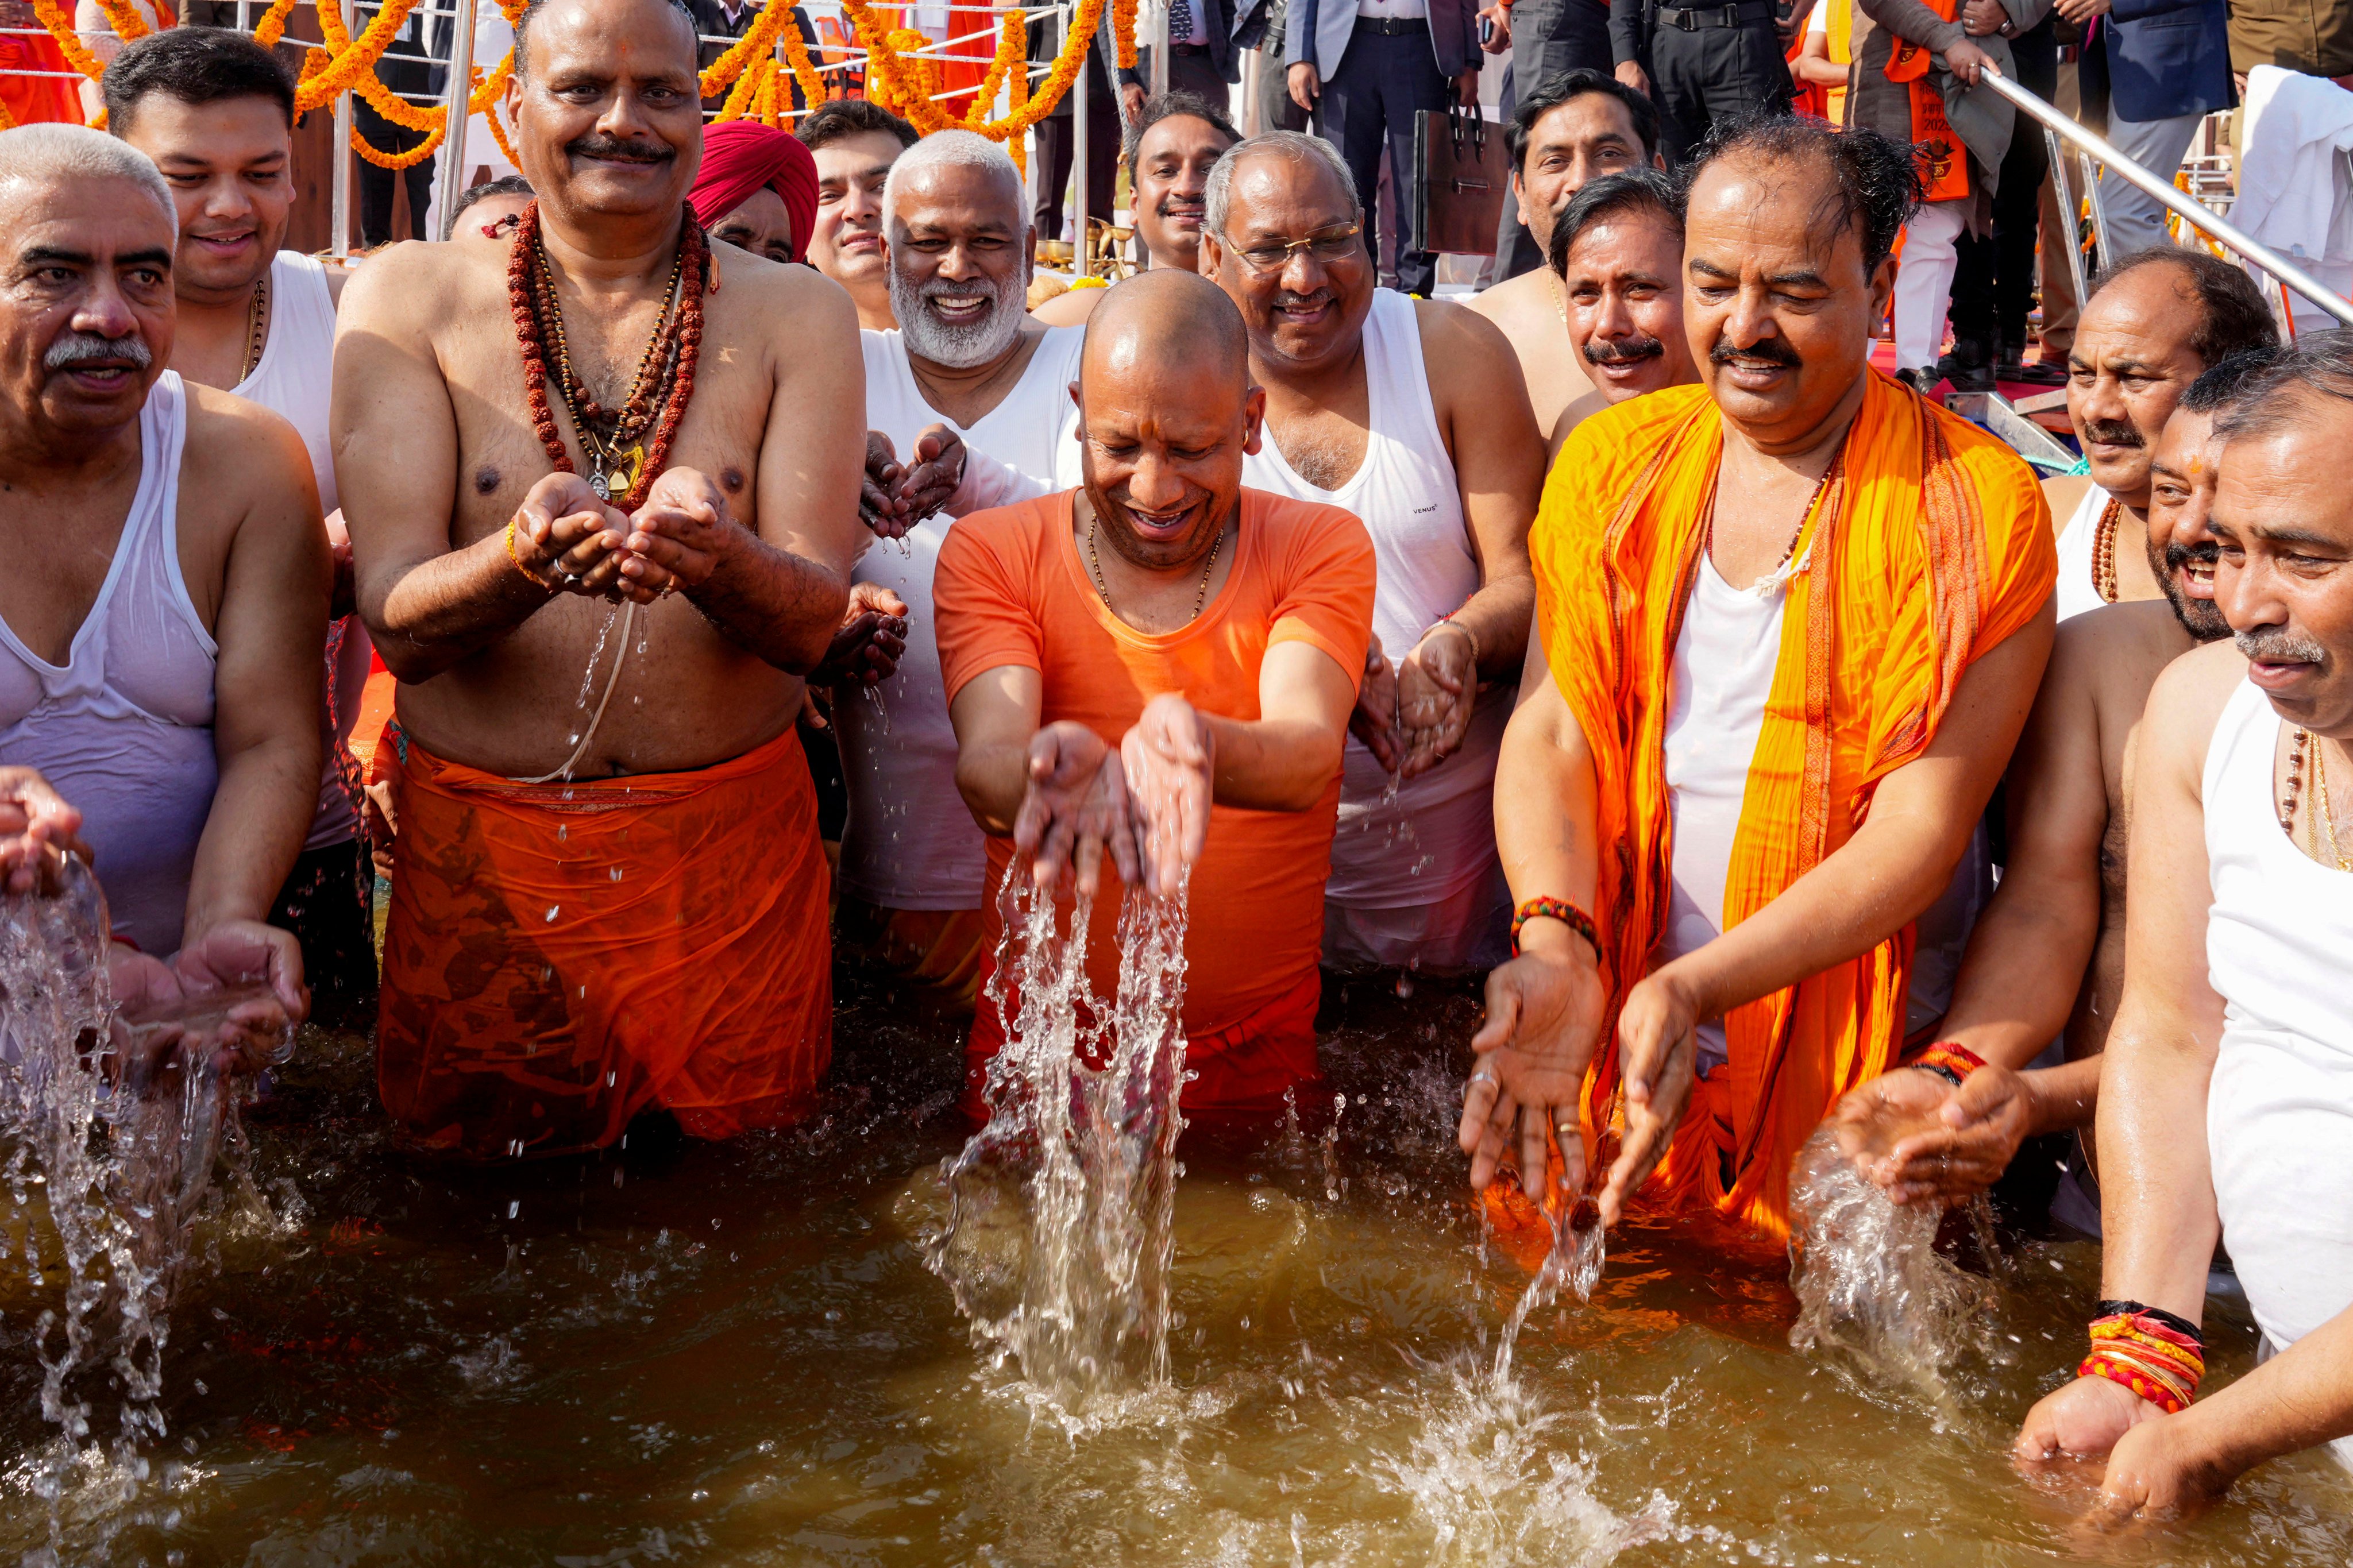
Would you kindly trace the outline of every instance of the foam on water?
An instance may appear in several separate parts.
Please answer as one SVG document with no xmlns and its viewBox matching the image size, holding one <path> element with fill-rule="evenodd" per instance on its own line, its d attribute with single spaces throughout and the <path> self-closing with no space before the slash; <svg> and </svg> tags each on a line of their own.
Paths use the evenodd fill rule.
<svg viewBox="0 0 2353 1568">
<path fill-rule="evenodd" d="M 1018 1361 L 1026 1381 L 1067 1414 L 1166 1384 L 1174 1202 L 1185 1047 L 1182 1020 L 1186 889 L 1165 900 L 1127 890 L 1118 928 L 1121 959 L 1118 995 L 1108 1008 L 1091 991 L 1084 966 L 1092 900 L 1078 899 L 1067 935 L 1059 931 L 1053 893 L 1012 872 L 999 894 L 1006 922 L 986 1005 L 998 1007 L 1008 1042 L 990 1065 L 984 1094 L 990 1120 L 942 1170 L 949 1204 L 945 1225 L 926 1238 L 926 1263 L 948 1283 L 977 1343 Z"/>
</svg>

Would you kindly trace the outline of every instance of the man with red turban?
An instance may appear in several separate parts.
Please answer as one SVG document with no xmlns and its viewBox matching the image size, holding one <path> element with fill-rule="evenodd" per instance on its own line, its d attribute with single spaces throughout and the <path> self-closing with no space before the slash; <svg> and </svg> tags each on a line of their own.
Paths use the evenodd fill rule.
<svg viewBox="0 0 2353 1568">
<path fill-rule="evenodd" d="M 818 205 L 818 176 L 813 154 L 789 132 L 754 121 L 733 121 L 710 125 L 704 133 L 702 160 L 689 197 L 697 217 L 712 237 L 781 263 L 805 260 Z"/>
</svg>

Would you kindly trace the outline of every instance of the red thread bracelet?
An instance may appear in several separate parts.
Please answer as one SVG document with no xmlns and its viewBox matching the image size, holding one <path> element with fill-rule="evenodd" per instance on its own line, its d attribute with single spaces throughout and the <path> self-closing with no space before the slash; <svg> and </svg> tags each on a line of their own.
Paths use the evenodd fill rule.
<svg viewBox="0 0 2353 1568">
<path fill-rule="evenodd" d="M 1520 939 L 1522 929 L 1530 920 L 1543 918 L 1557 920 L 1567 925 L 1572 932 L 1584 938 L 1599 959 L 1600 950 L 1598 931 L 1592 920 L 1579 908 L 1567 900 L 1539 896 L 1528 899 L 1516 907 L 1511 927 L 1511 942 L 1514 957 L 1519 956 L 1521 949 Z"/>
</svg>

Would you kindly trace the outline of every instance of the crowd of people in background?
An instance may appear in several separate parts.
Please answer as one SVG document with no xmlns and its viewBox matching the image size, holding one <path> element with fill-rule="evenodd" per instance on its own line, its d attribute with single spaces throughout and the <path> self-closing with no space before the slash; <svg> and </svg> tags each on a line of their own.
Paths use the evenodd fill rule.
<svg viewBox="0 0 2353 1568">
<path fill-rule="evenodd" d="M 797 130 L 705 120 L 697 67 L 752 14 L 712 0 L 532 0 L 515 26 L 514 174 L 467 190 L 444 244 L 386 245 L 347 269 L 290 250 L 295 83 L 277 56 L 227 27 L 172 26 L 111 52 L 103 132 L 44 123 L 0 136 L 0 883 L 37 895 L 69 854 L 91 859 L 110 898 L 118 994 L 268 986 L 287 1018 L 374 1026 L 379 1098 L 405 1150 L 478 1163 L 582 1153 L 650 1124 L 712 1139 L 806 1118 L 828 1070 L 837 962 L 963 1030 L 966 1113 L 991 1108 L 1014 891 L 1091 911 L 1092 993 L 1116 995 L 1122 892 L 1186 897 L 1186 1115 L 1262 1118 L 1314 1090 L 1326 975 L 1408 970 L 1483 985 L 1459 1132 L 1472 1184 L 1503 1204 L 1677 1211 L 1720 1237 L 1786 1238 L 1798 1151 L 1823 1127 L 1894 1204 L 1957 1205 L 1997 1189 L 2105 1246 L 2105 1289 L 2075 1377 L 2033 1408 L 2016 1441 L 2021 1463 L 2106 1455 L 2103 1509 L 2118 1518 L 2189 1508 L 2264 1458 L 2353 1436 L 2353 1049 L 2342 981 L 2353 953 L 2352 500 L 2335 467 L 2353 432 L 2353 344 L 2283 322 L 2247 270 L 2168 235 L 2158 209 L 2105 192 L 2112 254 L 2081 300 L 2064 297 L 2041 138 L 1978 86 L 1989 69 L 2052 93 L 2061 48 L 2116 142 L 2167 168 L 2244 68 L 2353 69 L 2343 17 L 2088 0 L 1674 6 L 1633 0 L 1298 0 L 1289 12 L 1176 0 L 1166 93 L 1124 70 L 1086 97 L 1133 208 L 1137 276 L 1033 302 L 1039 243 L 1062 228 L 1070 132 L 1044 121 L 1036 181 L 983 135 L 915 129 L 861 98 L 803 105 Z M 1512 190 L 1491 287 L 1453 303 L 1396 186 L 1417 112 L 1476 96 L 1480 53 L 1509 54 Z M 2048 479 L 1928 393 L 2057 380 L 2083 467 Z M 2209 1272 L 2227 1262 L 2263 1337 L 2264 1363 L 2201 1400 Z M 1229 94 L 1251 47 L 1279 56 L 1300 128 L 1237 126 Z M 396 702 L 361 725 L 372 669 Z"/>
</svg>

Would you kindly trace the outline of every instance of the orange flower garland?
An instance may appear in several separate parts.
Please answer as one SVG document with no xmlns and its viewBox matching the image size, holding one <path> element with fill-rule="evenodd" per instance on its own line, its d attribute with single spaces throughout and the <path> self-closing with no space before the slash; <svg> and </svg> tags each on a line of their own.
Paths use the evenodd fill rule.
<svg viewBox="0 0 2353 1568">
<path fill-rule="evenodd" d="M 273 0 L 272 4 L 256 24 L 254 37 L 263 47 L 273 47 L 281 38 L 296 0 Z"/>
<path fill-rule="evenodd" d="M 781 38 L 786 63 L 799 87 L 805 103 L 812 108 L 828 99 L 828 89 L 812 61 L 797 27 L 782 29 Z"/>
<path fill-rule="evenodd" d="M 152 30 L 135 6 L 125 0 L 94 0 L 119 39 L 126 43 L 145 37 Z"/>
<path fill-rule="evenodd" d="M 714 96 L 739 78 L 755 60 L 771 55 L 778 35 L 790 14 L 791 5 L 770 3 L 764 7 L 752 29 L 723 53 L 701 77 L 699 85 L 705 99 Z"/>
<path fill-rule="evenodd" d="M 988 67 L 964 121 L 964 129 L 976 130 L 985 122 L 989 110 L 1008 77 L 1018 70 L 1026 79 L 1027 29 L 1025 14 L 1018 8 L 1004 12 L 997 49 Z"/>
<path fill-rule="evenodd" d="M 57 0 L 31 0 L 36 15 L 58 45 L 70 64 L 93 81 L 103 75 L 104 64 L 96 59 L 73 27 L 71 18 L 61 10 Z"/>
<path fill-rule="evenodd" d="M 1100 24 L 1106 0 L 1079 0 L 1069 30 L 1053 66 L 1033 98 L 1028 92 L 1026 68 L 1011 111 L 1002 119 L 964 126 L 993 141 L 1007 142 L 1029 131 L 1055 107 L 1076 79 L 1089 43 Z M 926 135 L 951 123 L 934 103 L 914 101 L 892 38 L 862 0 L 842 0 L 843 10 L 851 19 L 858 41 L 869 52 L 869 96 L 888 102 Z M 1133 59 L 1134 17 L 1131 11 L 1120 34 L 1122 57 Z"/>
<path fill-rule="evenodd" d="M 1137 62 L 1136 40 L 1138 0 L 1113 0 L 1113 11 L 1114 41 L 1117 65 L 1121 69 L 1134 69 Z"/>
<path fill-rule="evenodd" d="M 417 0 L 387 0 L 362 35 L 345 48 L 335 51 L 332 62 L 297 88 L 296 109 L 299 115 L 329 104 L 341 92 L 355 88 L 361 76 L 372 74 L 377 62 L 401 29 Z M 332 37 L 329 27 L 341 31 L 341 19 L 333 0 L 317 0 L 323 36 Z"/>
</svg>

